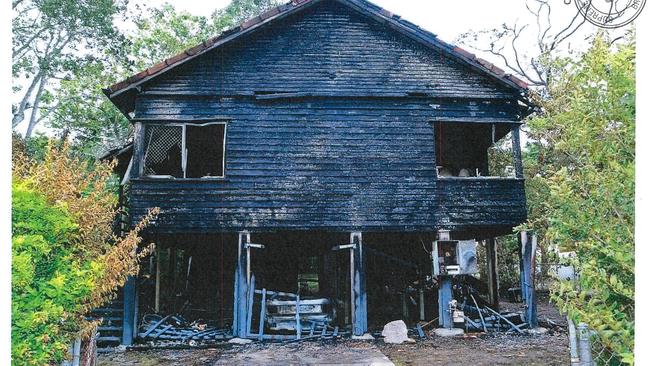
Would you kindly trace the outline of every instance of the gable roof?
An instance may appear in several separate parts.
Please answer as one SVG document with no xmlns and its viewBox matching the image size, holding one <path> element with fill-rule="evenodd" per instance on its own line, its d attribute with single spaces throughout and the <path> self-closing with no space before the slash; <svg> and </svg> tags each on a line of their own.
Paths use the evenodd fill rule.
<svg viewBox="0 0 650 366">
<path fill-rule="evenodd" d="M 446 54 L 475 70 L 489 76 L 493 79 L 521 94 L 525 94 L 528 88 L 526 82 L 506 72 L 493 64 L 459 47 L 442 41 L 434 34 L 366 0 L 293 0 L 290 2 L 273 8 L 197 45 L 152 66 L 134 75 L 103 90 L 106 96 L 126 115 L 133 109 L 133 100 L 138 86 L 187 62 L 236 39 L 250 33 L 267 24 L 299 12 L 324 1 L 335 1 L 351 8 L 426 46 L 433 48 Z"/>
</svg>

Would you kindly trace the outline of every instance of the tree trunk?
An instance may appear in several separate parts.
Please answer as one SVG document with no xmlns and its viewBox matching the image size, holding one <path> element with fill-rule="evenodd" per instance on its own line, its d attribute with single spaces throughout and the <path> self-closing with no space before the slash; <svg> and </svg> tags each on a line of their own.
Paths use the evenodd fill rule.
<svg viewBox="0 0 650 366">
<path fill-rule="evenodd" d="M 40 71 L 34 78 L 32 82 L 27 90 L 20 103 L 17 110 L 13 113 L 12 122 L 12 128 L 14 128 L 24 120 L 24 112 L 27 108 L 27 104 L 31 96 L 34 89 L 38 83 L 42 78 L 42 74 Z"/>
<path fill-rule="evenodd" d="M 32 112 L 30 118 L 28 128 L 25 135 L 25 139 L 31 137 L 33 130 L 36 125 L 38 121 L 37 119 L 38 111 L 42 94 L 44 90 L 45 84 L 47 80 L 46 78 L 42 77 L 40 82 L 39 87 L 35 96 L 34 103 L 32 108 Z"/>
</svg>

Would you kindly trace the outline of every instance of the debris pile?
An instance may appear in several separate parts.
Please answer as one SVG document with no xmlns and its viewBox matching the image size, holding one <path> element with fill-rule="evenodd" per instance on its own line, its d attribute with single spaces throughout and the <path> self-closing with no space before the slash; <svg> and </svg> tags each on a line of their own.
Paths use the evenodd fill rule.
<svg viewBox="0 0 650 366">
<path fill-rule="evenodd" d="M 181 342 L 186 342 L 192 345 L 199 343 L 212 343 L 225 340 L 232 338 L 228 329 L 207 326 L 209 324 L 198 321 L 189 322 L 179 315 L 172 315 L 162 316 L 154 314 L 146 314 L 143 318 L 138 335 L 141 339 L 149 341 L 162 340 Z"/>
<path fill-rule="evenodd" d="M 518 333 L 524 333 L 524 329 L 528 326 L 524 321 L 522 313 L 518 313 L 510 312 L 502 314 L 486 306 L 482 307 L 478 307 L 465 304 L 461 307 L 467 313 L 477 314 L 478 319 L 473 319 L 467 316 L 463 316 L 466 321 L 466 326 L 468 330 L 477 330 L 487 332 L 507 332 L 514 331 Z"/>
</svg>

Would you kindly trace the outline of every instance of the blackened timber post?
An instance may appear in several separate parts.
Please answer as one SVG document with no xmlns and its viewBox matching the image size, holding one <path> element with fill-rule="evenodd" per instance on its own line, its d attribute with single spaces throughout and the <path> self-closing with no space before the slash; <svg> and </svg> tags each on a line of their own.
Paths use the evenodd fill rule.
<svg viewBox="0 0 650 366">
<path fill-rule="evenodd" d="M 537 237 L 525 231 L 521 231 L 519 236 L 521 252 L 522 284 L 522 297 L 526 306 L 525 319 L 530 329 L 538 327 L 535 287 L 534 281 L 535 267 L 535 257 Z"/>
<path fill-rule="evenodd" d="M 127 346 L 132 345 L 136 334 L 136 321 L 137 293 L 136 278 L 133 276 L 129 276 L 123 288 L 124 294 L 123 305 L 122 338 L 122 344 Z"/>
<path fill-rule="evenodd" d="M 438 277 L 439 282 L 438 297 L 438 309 L 439 327 L 450 329 L 453 327 L 453 316 L 450 310 L 450 304 L 453 299 L 452 277 L 448 275 L 443 275 Z M 442 229 L 438 231 L 438 241 L 446 241 L 451 240 L 451 231 Z M 434 261 L 438 261 L 438 253 L 434 252 L 432 258 Z"/>
<path fill-rule="evenodd" d="M 232 333 L 240 338 L 245 338 L 247 335 L 247 330 L 246 326 L 247 322 L 247 289 L 248 285 L 246 275 L 247 262 L 246 253 L 246 244 L 250 242 L 250 233 L 246 231 L 239 232 L 237 258 L 235 269 L 234 287 L 233 320 Z"/>
<path fill-rule="evenodd" d="M 420 280 L 418 294 L 419 292 L 419 299 L 418 303 L 419 307 L 419 319 L 420 321 L 424 321 L 426 320 L 425 315 L 424 292 L 424 283 L 422 279 L 422 277 Z"/>
<path fill-rule="evenodd" d="M 488 295 L 488 300 L 491 304 L 493 309 L 498 311 L 499 307 L 499 290 L 498 285 L 497 262 L 497 252 L 496 241 L 493 237 L 489 239 L 485 240 L 485 244 L 487 264 L 487 273 Z"/>
<path fill-rule="evenodd" d="M 131 169 L 131 178 L 137 178 L 142 176 L 144 161 L 144 127 L 142 122 L 135 122 L 134 125 L 133 153 Z"/>
<path fill-rule="evenodd" d="M 156 266 L 155 275 L 156 276 L 155 281 L 155 294 L 154 309 L 156 314 L 160 313 L 160 296 L 161 274 L 162 274 L 161 269 L 162 262 L 161 259 L 162 252 L 159 246 L 156 246 L 155 253 Z"/>
<path fill-rule="evenodd" d="M 525 283 L 523 252 L 523 245 L 521 236 L 521 232 L 518 238 L 518 248 L 519 264 L 520 274 L 519 278 L 520 282 L 520 294 L 521 302 L 524 302 L 525 296 Z"/>
<path fill-rule="evenodd" d="M 438 159 L 437 153 L 438 145 L 437 141 L 436 128 L 437 124 L 433 122 L 431 122 L 432 131 L 433 147 L 433 153 L 432 157 L 433 163 L 434 172 L 434 176 L 437 180 L 438 176 L 438 163 L 437 159 Z"/>
<path fill-rule="evenodd" d="M 520 138 L 520 130 L 519 125 L 512 125 L 511 129 L 512 141 L 512 148 L 513 158 L 515 170 L 515 177 L 520 179 L 524 179 L 523 168 Z"/>
<path fill-rule="evenodd" d="M 171 293 L 176 295 L 177 275 L 177 255 L 176 244 L 174 243 L 169 249 L 169 255 L 168 277 L 170 281 L 171 285 Z M 172 305 L 171 308 L 172 312 L 175 312 L 175 308 L 176 304 L 174 301 L 171 301 Z"/>
<path fill-rule="evenodd" d="M 350 273 L 353 274 L 352 282 L 353 302 L 353 335 L 360 336 L 367 332 L 367 301 L 366 286 L 365 269 L 366 265 L 362 241 L 362 236 L 361 232 L 352 232 L 350 235 L 350 242 L 354 244 L 353 253 L 353 271 Z"/>
</svg>

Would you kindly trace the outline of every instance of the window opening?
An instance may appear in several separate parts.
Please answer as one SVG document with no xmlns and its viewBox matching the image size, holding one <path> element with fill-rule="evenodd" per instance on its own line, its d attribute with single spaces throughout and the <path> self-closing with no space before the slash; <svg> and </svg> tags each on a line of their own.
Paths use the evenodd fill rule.
<svg viewBox="0 0 650 366">
<path fill-rule="evenodd" d="M 186 125 L 185 145 L 186 151 L 186 178 L 215 177 L 222 177 L 224 172 L 223 160 L 224 146 L 224 138 L 225 124 L 211 124 L 207 125 Z"/>
<path fill-rule="evenodd" d="M 223 177 L 225 168 L 225 123 L 221 122 L 202 124 L 180 124 L 160 125 L 150 124 L 145 127 L 145 138 L 144 167 L 143 172 L 145 176 L 165 178 L 196 178 Z"/>
<path fill-rule="evenodd" d="M 182 140 L 183 130 L 182 126 L 152 125 L 148 125 L 145 129 L 144 175 L 151 176 L 163 176 L 183 178 L 182 159 Z"/>
<path fill-rule="evenodd" d="M 465 123 L 452 123 L 442 122 L 434 124 L 436 139 L 436 164 L 438 177 L 514 177 L 514 165 L 510 129 L 510 125 L 505 124 Z"/>
</svg>

